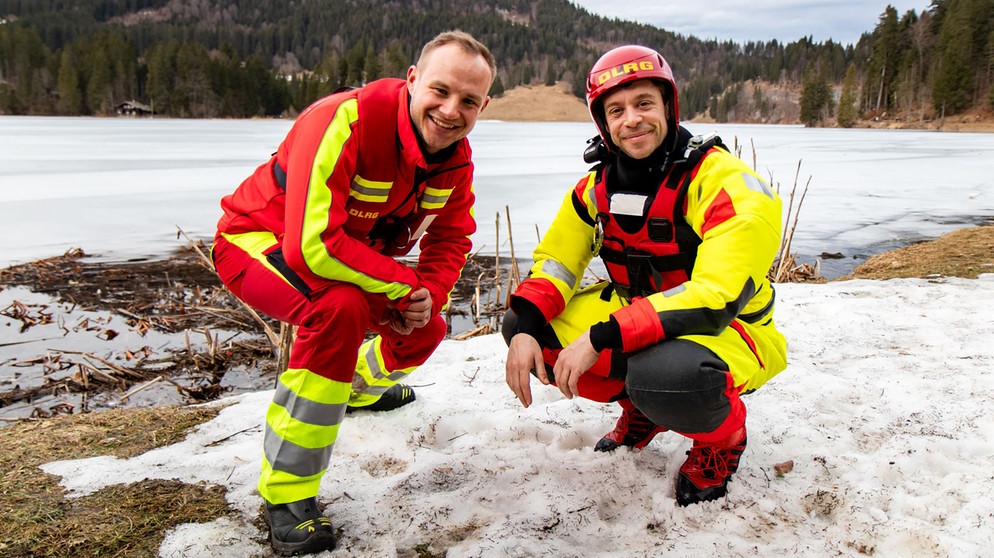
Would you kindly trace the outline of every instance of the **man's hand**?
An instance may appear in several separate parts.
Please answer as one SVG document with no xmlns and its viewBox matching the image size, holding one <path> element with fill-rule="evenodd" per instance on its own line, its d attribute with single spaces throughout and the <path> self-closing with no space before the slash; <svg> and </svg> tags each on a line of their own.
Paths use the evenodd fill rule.
<svg viewBox="0 0 994 558">
<path fill-rule="evenodd" d="M 388 324 L 393 330 L 402 335 L 409 335 L 415 327 L 406 325 L 404 319 L 398 310 L 391 308 L 387 308 L 386 312 L 379 318 L 379 325 Z"/>
<path fill-rule="evenodd" d="M 425 327 L 432 317 L 432 302 L 431 295 L 427 288 L 422 287 L 410 294 L 410 304 L 400 312 L 401 317 L 404 324 L 412 329 Z"/>
<path fill-rule="evenodd" d="M 529 407 L 532 402 L 530 383 L 531 371 L 535 370 L 540 381 L 546 385 L 550 384 L 546 371 L 541 348 L 536 339 L 529 334 L 519 333 L 511 338 L 506 363 L 506 381 L 510 389 L 517 397 L 524 407 Z"/>
<path fill-rule="evenodd" d="M 593 347 L 589 338 L 589 329 L 560 352 L 553 371 L 559 389 L 567 399 L 571 399 L 578 394 L 578 383 L 581 376 L 597 361 L 599 354 Z"/>
</svg>

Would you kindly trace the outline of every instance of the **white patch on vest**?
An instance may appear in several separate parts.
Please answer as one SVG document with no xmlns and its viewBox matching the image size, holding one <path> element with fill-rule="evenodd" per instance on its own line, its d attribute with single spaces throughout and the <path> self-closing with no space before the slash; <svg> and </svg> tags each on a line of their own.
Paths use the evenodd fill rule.
<svg viewBox="0 0 994 558">
<path fill-rule="evenodd" d="M 616 215 L 644 216 L 645 206 L 648 196 L 636 194 L 616 193 L 611 196 L 609 212 Z"/>
</svg>

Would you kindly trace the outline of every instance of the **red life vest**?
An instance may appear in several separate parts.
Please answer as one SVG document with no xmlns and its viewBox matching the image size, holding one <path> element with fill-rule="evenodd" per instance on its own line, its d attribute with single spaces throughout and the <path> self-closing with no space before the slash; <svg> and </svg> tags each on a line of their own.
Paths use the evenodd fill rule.
<svg viewBox="0 0 994 558">
<path fill-rule="evenodd" d="M 607 194 L 607 165 L 600 170 L 593 190 L 598 210 L 599 255 L 604 263 L 614 290 L 625 298 L 643 297 L 681 285 L 690 279 L 701 239 L 684 219 L 685 196 L 698 165 L 708 150 L 717 145 L 724 147 L 718 136 L 698 137 L 690 139 L 684 158 L 673 163 L 653 195 L 636 194 L 620 191 Z M 624 230 L 618 223 L 618 215 L 641 218 L 643 226 L 631 232 Z"/>
</svg>

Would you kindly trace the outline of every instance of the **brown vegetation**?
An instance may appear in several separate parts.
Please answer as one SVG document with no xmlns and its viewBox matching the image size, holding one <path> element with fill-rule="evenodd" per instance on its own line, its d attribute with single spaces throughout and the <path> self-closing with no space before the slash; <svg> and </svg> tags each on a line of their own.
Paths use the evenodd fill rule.
<svg viewBox="0 0 994 558">
<path fill-rule="evenodd" d="M 941 277 L 951 277 L 974 278 L 983 273 L 994 273 L 994 225 L 990 225 L 958 230 L 935 240 L 915 244 L 873 256 L 867 261 L 860 265 L 850 274 L 837 280 L 856 279 L 928 278 Z"/>
<path fill-rule="evenodd" d="M 585 103 L 570 92 L 567 84 L 561 82 L 554 86 L 537 85 L 516 87 L 491 100 L 488 106 L 481 115 L 482 119 L 510 121 L 565 122 L 591 122 Z"/>
<path fill-rule="evenodd" d="M 50 461 L 108 455 L 125 459 L 159 447 L 181 442 L 192 428 L 215 417 L 219 408 L 166 407 L 134 411 L 120 410 L 50 418 L 43 421 L 27 422 L 0 429 L 0 505 L 4 521 L 0 522 L 0 555 L 10 557 L 65 557 L 70 556 L 155 557 L 167 531 L 180 524 L 213 520 L 230 513 L 222 487 L 195 486 L 176 481 L 148 480 L 135 484 L 112 486 L 80 498 L 67 499 L 57 477 L 43 472 L 39 466 Z"/>
</svg>

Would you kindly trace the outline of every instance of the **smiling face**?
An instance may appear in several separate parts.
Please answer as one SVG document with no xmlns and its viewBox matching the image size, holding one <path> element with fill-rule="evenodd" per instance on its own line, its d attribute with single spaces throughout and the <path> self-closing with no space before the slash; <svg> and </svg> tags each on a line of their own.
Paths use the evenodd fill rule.
<svg viewBox="0 0 994 558">
<path fill-rule="evenodd" d="M 616 89 L 606 94 L 603 101 L 604 115 L 606 123 L 612 142 L 629 156 L 635 159 L 642 159 L 653 153 L 664 142 L 668 131 L 666 106 L 659 86 L 647 79 L 643 79 Z"/>
<path fill-rule="evenodd" d="M 472 130 L 480 113 L 490 100 L 487 94 L 492 82 L 492 74 L 489 66 L 482 56 L 469 53 L 457 44 L 446 44 L 435 49 L 416 66 L 412 66 L 408 71 L 407 82 L 411 98 L 410 108 L 412 120 L 429 153 L 436 153 L 463 138 Z"/>
</svg>

